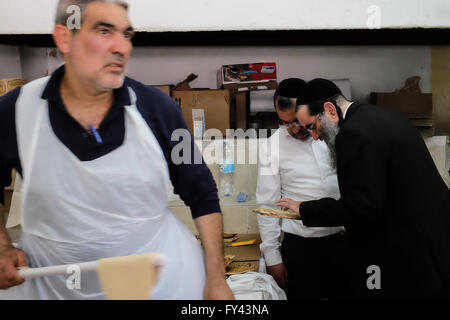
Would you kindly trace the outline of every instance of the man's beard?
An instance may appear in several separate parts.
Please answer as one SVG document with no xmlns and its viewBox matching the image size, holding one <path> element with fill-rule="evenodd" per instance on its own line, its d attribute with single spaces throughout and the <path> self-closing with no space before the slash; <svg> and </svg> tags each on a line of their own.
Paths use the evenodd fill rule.
<svg viewBox="0 0 450 320">
<path fill-rule="evenodd" d="M 330 153 L 330 163 L 333 169 L 337 169 L 337 158 L 335 142 L 336 141 L 336 137 L 340 129 L 338 123 L 331 122 L 326 116 L 322 116 L 320 120 L 321 120 L 322 132 L 322 137 L 324 141 L 327 145 L 329 149 Z"/>
</svg>

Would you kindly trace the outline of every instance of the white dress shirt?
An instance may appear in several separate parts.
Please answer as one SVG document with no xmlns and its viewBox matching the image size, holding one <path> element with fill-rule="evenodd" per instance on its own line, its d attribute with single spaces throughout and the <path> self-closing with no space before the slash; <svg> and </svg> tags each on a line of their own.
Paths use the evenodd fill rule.
<svg viewBox="0 0 450 320">
<path fill-rule="evenodd" d="M 299 140 L 290 136 L 286 128 L 282 127 L 269 138 L 269 143 L 260 143 L 259 150 L 259 160 L 256 198 L 258 207 L 278 208 L 274 203 L 282 198 L 288 198 L 298 201 L 304 201 L 320 199 L 325 197 L 340 198 L 336 172 L 330 165 L 329 150 L 325 142 L 319 140 L 315 141 L 311 137 L 305 140 Z M 305 227 L 301 220 L 281 219 L 258 214 L 257 217 L 262 241 L 260 248 L 267 266 L 283 263 L 280 251 L 281 241 L 281 231 L 305 237 L 321 237 L 333 234 L 343 230 L 343 227 Z M 278 142 L 278 150 L 270 146 Z"/>
</svg>

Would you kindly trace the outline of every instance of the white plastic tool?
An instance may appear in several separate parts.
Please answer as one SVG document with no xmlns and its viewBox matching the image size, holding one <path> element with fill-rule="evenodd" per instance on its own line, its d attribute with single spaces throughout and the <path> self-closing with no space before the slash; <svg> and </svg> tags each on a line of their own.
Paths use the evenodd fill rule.
<svg viewBox="0 0 450 320">
<path fill-rule="evenodd" d="M 77 266 L 81 272 L 96 271 L 98 266 L 98 261 L 92 261 L 90 262 L 78 263 L 45 267 L 35 268 L 23 267 L 18 269 L 20 277 L 27 279 L 38 277 L 58 275 L 66 275 L 72 266 Z M 167 259 L 164 255 L 157 253 L 154 259 L 154 265 L 161 267 L 167 264 Z M 119 258 L 124 258 L 122 257 L 116 257 Z"/>
</svg>

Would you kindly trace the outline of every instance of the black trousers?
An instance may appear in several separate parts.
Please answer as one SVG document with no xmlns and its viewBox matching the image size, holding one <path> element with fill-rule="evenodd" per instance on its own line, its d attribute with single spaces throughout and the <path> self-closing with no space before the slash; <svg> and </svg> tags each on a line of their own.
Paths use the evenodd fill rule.
<svg viewBox="0 0 450 320">
<path fill-rule="evenodd" d="M 288 282 L 285 290 L 288 300 L 294 300 L 343 299 L 348 298 L 348 271 L 346 267 L 349 257 L 349 250 L 346 241 L 344 231 L 340 233 L 325 237 L 317 238 L 306 238 L 295 235 L 289 233 L 285 233 L 281 248 L 281 252 L 283 260 L 288 272 Z"/>
</svg>

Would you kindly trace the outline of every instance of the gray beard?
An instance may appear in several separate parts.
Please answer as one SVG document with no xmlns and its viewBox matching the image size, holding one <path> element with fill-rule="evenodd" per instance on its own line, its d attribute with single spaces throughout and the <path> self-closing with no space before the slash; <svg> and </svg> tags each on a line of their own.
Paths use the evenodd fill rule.
<svg viewBox="0 0 450 320">
<path fill-rule="evenodd" d="M 329 149 L 330 153 L 330 163 L 331 167 L 335 170 L 337 169 L 337 157 L 335 143 L 337 134 L 339 133 L 339 125 L 330 121 L 325 117 L 327 116 L 323 116 L 320 120 L 321 120 L 322 130 L 322 136 L 324 141 L 327 145 Z"/>
</svg>

